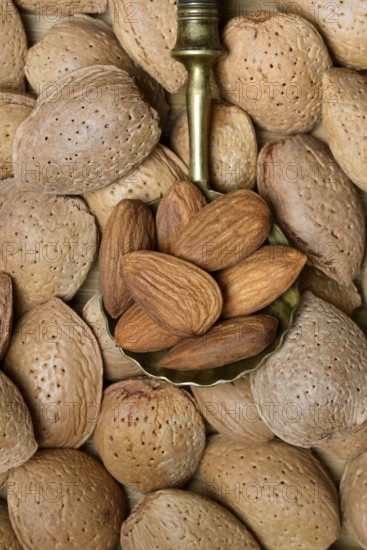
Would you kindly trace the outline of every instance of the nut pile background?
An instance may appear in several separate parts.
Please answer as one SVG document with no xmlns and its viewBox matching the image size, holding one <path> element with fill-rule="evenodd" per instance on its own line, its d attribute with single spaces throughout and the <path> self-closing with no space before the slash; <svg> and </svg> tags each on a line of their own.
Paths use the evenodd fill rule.
<svg viewBox="0 0 367 550">
<path fill-rule="evenodd" d="M 10 89 L 0 95 L 0 246 L 0 287 L 1 321 L 0 344 L 0 487 L 4 500 L 0 500 L 0 547 L 19 549 L 79 548 L 114 549 L 121 538 L 122 549 L 192 548 L 199 537 L 204 548 L 328 548 L 367 549 L 366 504 L 367 411 L 367 340 L 350 315 L 366 330 L 367 263 L 361 265 L 365 256 L 367 121 L 367 0 L 277 2 L 221 2 L 222 21 L 239 15 L 224 28 L 223 43 L 231 53 L 218 64 L 211 136 L 211 175 L 214 189 L 224 192 L 255 187 L 269 203 L 293 245 L 307 254 L 310 265 L 302 272 L 301 287 L 306 291 L 285 345 L 257 373 L 231 384 L 205 389 L 182 390 L 141 377 L 130 360 L 123 358 L 107 334 L 99 306 L 96 257 L 100 236 L 115 205 L 124 197 L 149 201 L 161 197 L 174 182 L 187 178 L 188 147 L 187 124 L 183 110 L 185 71 L 168 53 L 175 43 L 176 7 L 172 0 L 126 2 L 111 0 L 108 13 L 105 1 L 70 3 L 79 12 L 95 13 L 104 23 L 78 13 L 69 25 L 70 2 L 59 0 L 57 14 L 48 12 L 47 2 L 20 0 L 21 17 L 11 3 L 3 1 L 0 22 L 0 86 Z M 267 12 L 245 19 L 256 8 Z M 298 7 L 305 20 L 291 16 Z M 30 84 L 24 96 L 24 71 Z M 332 69 L 333 59 L 345 68 Z M 14 325 L 10 332 L 13 301 Z M 340 532 L 340 507 L 344 526 Z M 124 50 L 111 32 L 112 26 Z"/>
</svg>

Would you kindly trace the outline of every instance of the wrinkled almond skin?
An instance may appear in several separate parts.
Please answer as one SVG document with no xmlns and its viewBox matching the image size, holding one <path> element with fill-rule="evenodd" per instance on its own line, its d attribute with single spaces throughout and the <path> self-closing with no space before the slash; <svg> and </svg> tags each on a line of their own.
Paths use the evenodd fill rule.
<svg viewBox="0 0 367 550">
<path fill-rule="evenodd" d="M 145 251 L 138 251 L 125 256 L 123 264 L 123 274 L 128 288 L 133 298 L 146 312 L 151 318 L 166 330 L 180 337 L 200 336 L 206 333 L 219 317 L 223 304 L 221 291 L 213 278 L 207 273 L 190 263 L 162 253 Z"/>
<path fill-rule="evenodd" d="M 286 291 L 296 280 L 306 262 L 307 258 L 302 252 L 290 247 L 269 245 L 261 248 L 245 260 L 221 271 L 216 275 L 216 279 L 222 291 L 224 304 L 221 314 L 222 318 L 232 318 L 244 315 L 249 315 L 267 306 Z"/>
<path fill-rule="evenodd" d="M 135 65 L 120 45 L 110 28 L 104 22 L 85 15 L 74 15 L 72 19 L 68 16 L 63 18 L 47 31 L 43 38 L 28 50 L 26 59 L 25 72 L 29 83 L 39 96 L 43 91 L 52 90 L 52 84 L 67 73 L 80 68 L 98 64 L 103 65 L 112 65 L 126 71 L 130 76 L 135 77 L 138 86 L 144 94 L 147 100 L 159 113 L 161 120 L 165 118 L 168 108 L 164 95 L 163 88 L 146 73 Z"/>
<path fill-rule="evenodd" d="M 68 15 L 72 20 L 74 14 L 83 13 L 93 13 L 100 14 L 104 13 L 107 7 L 107 0 L 94 0 L 91 2 L 88 0 L 60 0 L 56 3 L 50 3 L 49 0 L 16 0 L 17 5 L 26 10 L 34 11 L 42 13 L 45 18 L 49 18 L 53 21 L 61 15 Z"/>
<path fill-rule="evenodd" d="M 11 525 L 7 507 L 6 501 L 0 500 L 0 547 L 4 550 L 22 550 L 22 548 L 16 537 L 15 533 Z"/>
<path fill-rule="evenodd" d="M 254 399 L 262 419 L 275 434 L 289 444 L 304 447 L 317 446 L 334 437 L 344 436 L 351 432 L 356 432 L 367 427 L 367 398 L 363 390 L 367 382 L 367 341 L 365 335 L 353 321 L 335 307 L 307 291 L 302 294 L 302 300 L 282 347 L 266 360 L 262 367 L 251 375 L 251 387 Z M 270 394 L 272 406 L 268 405 Z"/>
<path fill-rule="evenodd" d="M 11 335 L 13 316 L 13 294 L 11 277 L 5 273 L 0 273 L 0 359 L 2 359 L 8 347 Z"/>
<path fill-rule="evenodd" d="M 126 550 L 144 550 L 148 548 L 174 548 L 178 550 L 196 549 L 201 550 L 221 550 L 225 548 L 235 550 L 249 549 L 260 550 L 259 546 L 251 534 L 238 519 L 223 507 L 212 501 L 194 493 L 177 489 L 166 489 L 154 493 L 143 498 L 130 516 L 123 524 L 121 534 L 121 546 Z"/>
<path fill-rule="evenodd" d="M 262 548 L 269 550 L 284 549 L 323 550 L 329 547 L 338 537 L 340 529 L 338 495 L 333 482 L 318 460 L 308 451 L 290 446 L 276 439 L 266 443 L 246 443 L 233 441 L 218 433 L 209 439 L 200 467 L 204 495 L 215 498 L 218 502 L 223 504 L 231 511 L 254 533 Z"/>
<path fill-rule="evenodd" d="M 98 460 L 82 452 L 71 449 L 47 449 L 39 452 L 25 465 L 11 472 L 9 481 L 14 489 L 8 496 L 9 515 L 16 534 L 23 548 L 30 550 L 49 550 L 53 547 L 74 550 L 85 548 L 96 550 L 114 550 L 118 542 L 121 523 L 127 514 L 127 501 L 123 490 L 108 473 Z"/>
<path fill-rule="evenodd" d="M 156 249 L 156 233 L 153 215 L 149 207 L 141 201 L 125 199 L 120 202 L 113 211 L 107 223 L 102 239 L 99 256 L 99 283 L 105 308 L 111 316 L 116 318 L 121 315 L 131 306 L 133 301 L 127 287 L 123 273 L 123 261 L 126 254 L 139 250 Z"/>
<path fill-rule="evenodd" d="M 214 201 L 203 208 L 194 216 L 171 247 L 173 255 L 191 262 L 207 271 L 215 271 L 234 264 L 249 256 L 259 248 L 268 235 L 271 227 L 271 212 L 265 201 L 254 192 L 250 190 L 237 190 Z"/>
<path fill-rule="evenodd" d="M 182 486 L 189 480 L 197 468 L 205 446 L 205 435 L 204 424 L 193 399 L 186 391 L 174 387 L 164 382 L 143 377 L 133 380 L 120 382 L 105 389 L 100 418 L 94 436 L 94 441 L 99 454 L 106 468 L 119 482 L 145 493 L 164 488 Z"/>
<path fill-rule="evenodd" d="M 21 18 L 12 1 L 13 0 L 2 0 L 0 6 L 0 89 L 24 90 L 24 67 L 27 48 L 27 39 Z"/>
<path fill-rule="evenodd" d="M 191 390 L 198 405 L 200 411 L 207 421 L 215 430 L 231 439 L 244 442 L 264 442 L 272 439 L 274 435 L 260 418 L 253 399 L 248 375 L 233 382 L 207 387 L 191 386 Z"/>
<path fill-rule="evenodd" d="M 278 320 L 274 317 L 267 315 L 258 315 L 250 317 L 239 317 L 216 324 L 203 336 L 186 339 L 176 345 L 166 354 L 160 362 L 161 366 L 169 369 L 190 370 L 211 369 L 254 356 L 261 352 L 273 342 L 277 333 Z"/>
<path fill-rule="evenodd" d="M 240 188 L 254 188 L 256 183 L 257 144 L 255 131 L 250 118 L 243 110 L 234 105 L 219 101 L 213 101 L 211 109 L 209 154 L 210 158 L 210 184 L 214 190 L 224 193 L 233 191 Z M 188 166 L 190 161 L 189 135 L 186 111 L 183 111 L 176 119 L 170 137 L 172 148 Z"/>
<path fill-rule="evenodd" d="M 159 250 L 164 253 L 170 254 L 171 250 L 171 244 L 175 242 L 177 238 L 185 227 L 196 213 L 207 204 L 206 198 L 197 186 L 189 181 L 176 181 L 165 194 L 159 205 L 156 218 L 158 245 Z"/>
<path fill-rule="evenodd" d="M 84 197 L 96 219 L 102 232 L 103 232 L 109 217 L 117 203 L 124 198 L 137 199 L 147 203 L 151 202 L 163 197 L 164 193 L 177 181 L 187 178 L 187 168 L 184 164 L 171 150 L 159 143 L 145 160 L 139 166 L 126 176 L 117 182 L 98 190 L 85 194 Z"/>
<path fill-rule="evenodd" d="M 340 490 L 341 494 L 341 503 L 344 521 L 349 532 L 362 548 L 367 548 L 367 526 L 365 510 L 367 497 L 367 450 L 346 465 L 341 482 Z"/>
<path fill-rule="evenodd" d="M 84 320 L 88 325 L 96 338 L 102 354 L 104 376 L 111 381 L 116 381 L 131 378 L 142 373 L 140 369 L 134 361 L 129 358 L 124 356 L 110 335 L 107 330 L 106 321 L 101 309 L 101 298 L 99 294 L 94 294 L 86 304 L 83 309 L 82 316 Z"/>
<path fill-rule="evenodd" d="M 337 63 L 335 64 L 362 70 L 367 69 L 367 38 L 365 30 L 365 21 L 367 6 L 366 0 L 359 0 L 357 3 L 353 0 L 336 0 L 331 3 L 327 0 L 318 0 L 317 5 L 307 0 L 298 0 L 290 2 L 289 0 L 276 0 L 276 4 L 279 11 L 284 10 L 287 14 L 292 12 L 303 17 L 308 20 L 317 27 L 325 40 L 330 52 Z"/>
<path fill-rule="evenodd" d="M 114 336 L 118 345 L 128 350 L 136 352 L 153 352 L 171 347 L 177 344 L 181 339 L 181 337 L 168 332 L 150 318 L 140 306 L 133 304 L 120 318 L 116 326 Z"/>
<path fill-rule="evenodd" d="M 267 130 L 286 133 L 309 132 L 321 117 L 322 75 L 325 70 L 331 67 L 331 61 L 326 47 L 321 37 L 311 23 L 297 16 L 267 11 L 233 18 L 226 25 L 223 35 L 223 44 L 227 51 L 227 55 L 220 59 L 217 66 L 218 82 L 224 98 L 245 110 L 257 125 Z"/>
<path fill-rule="evenodd" d="M 112 66 L 95 65 L 78 69 L 59 79 L 52 92 L 40 96 L 30 116 L 18 127 L 14 143 L 13 160 L 19 167 L 15 175 L 18 188 L 24 190 L 60 194 L 80 194 L 100 188 L 112 183 L 126 175 L 146 158 L 159 140 L 160 134 L 158 115 L 143 98 L 133 79 L 124 71 Z"/>
<path fill-rule="evenodd" d="M 1 410 L 0 426 L 3 442 L 2 441 L 0 460 L 0 474 L 8 472 L 12 468 L 16 468 L 31 458 L 37 449 L 31 417 L 28 409 L 18 388 L 4 373 L 0 371 L 0 399 L 2 411 Z"/>
<path fill-rule="evenodd" d="M 276 219 L 294 246 L 307 255 L 309 264 L 321 270 L 330 277 L 346 284 L 350 284 L 361 266 L 365 248 L 365 215 L 357 191 L 335 161 L 327 146 L 312 136 L 299 135 L 267 144 L 260 153 L 258 161 L 258 188 L 260 194 L 272 208 Z"/>
<path fill-rule="evenodd" d="M 334 68 L 325 73 L 323 80 L 324 92 L 322 110 L 323 124 L 329 146 L 337 162 L 351 180 L 363 191 L 367 191 L 367 178 L 365 162 L 367 154 L 367 131 L 365 122 L 367 115 L 367 78 L 356 71 L 346 69 Z"/>
<path fill-rule="evenodd" d="M 114 31 L 122 46 L 133 60 L 164 87 L 169 93 L 176 93 L 185 83 L 187 77 L 185 67 L 171 56 L 171 51 L 175 45 L 177 37 L 177 2 L 173 0 L 157 0 L 148 3 L 142 2 L 128 6 L 121 0 L 109 0 L 109 5 Z"/>
<path fill-rule="evenodd" d="M 19 388 L 30 410 L 35 428 L 37 441 L 40 447 L 78 447 L 84 443 L 94 430 L 102 397 L 102 382 L 103 368 L 101 354 L 95 339 L 89 328 L 79 316 L 58 298 L 53 298 L 43 304 L 35 307 L 23 316 L 16 324 L 11 342 L 3 364 L 3 370 Z"/>
<path fill-rule="evenodd" d="M 80 197 L 53 196 L 37 193 L 23 193 L 10 191 L 6 194 L 0 194 L 0 243 L 1 247 L 0 262 L 0 270 L 10 274 L 13 283 L 15 311 L 20 314 L 55 295 L 67 301 L 72 298 L 83 283 L 93 262 L 97 248 L 97 228 L 94 218 L 90 213 L 84 201 Z"/>
<path fill-rule="evenodd" d="M 335 456 L 341 460 L 345 461 L 349 461 L 367 450 L 367 427 L 354 433 L 353 432 L 340 436 L 335 436 L 331 439 L 328 440 L 317 446 L 317 449 Z"/>
</svg>

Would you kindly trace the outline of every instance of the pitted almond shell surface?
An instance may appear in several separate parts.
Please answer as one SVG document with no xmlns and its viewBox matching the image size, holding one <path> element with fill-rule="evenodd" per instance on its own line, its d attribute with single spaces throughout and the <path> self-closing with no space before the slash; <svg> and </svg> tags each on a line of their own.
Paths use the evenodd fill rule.
<svg viewBox="0 0 367 550">
<path fill-rule="evenodd" d="M 6 501 L 0 499 L 0 547 L 5 550 L 23 550 L 19 542 L 11 525 Z"/>
<path fill-rule="evenodd" d="M 0 89 L 19 90 L 24 90 L 24 71 L 25 59 L 27 48 L 27 38 L 21 18 L 12 0 L 2 0 L 0 6 Z"/>
<path fill-rule="evenodd" d="M 317 446 L 318 450 L 331 454 L 343 461 L 350 461 L 363 452 L 367 450 L 367 427 L 355 432 L 339 436 L 335 436 Z"/>
<path fill-rule="evenodd" d="M 93 0 L 93 3 L 89 0 L 60 0 L 56 3 L 50 3 L 49 0 L 16 0 L 17 5 L 26 10 L 40 12 L 48 20 L 53 21 L 63 15 L 67 15 L 72 19 L 75 14 L 84 13 L 90 13 L 101 14 L 105 12 L 107 7 L 107 0 Z"/>
<path fill-rule="evenodd" d="M 11 336 L 13 316 L 13 291 L 11 278 L 5 273 L 0 273 L 0 359 L 2 359 L 8 347 Z"/>
<path fill-rule="evenodd" d="M 346 465 L 342 478 L 340 487 L 342 511 L 345 524 L 349 532 L 362 548 L 367 548 L 367 527 L 365 511 L 367 496 L 367 477 L 366 473 L 367 467 L 367 450 Z"/>
</svg>

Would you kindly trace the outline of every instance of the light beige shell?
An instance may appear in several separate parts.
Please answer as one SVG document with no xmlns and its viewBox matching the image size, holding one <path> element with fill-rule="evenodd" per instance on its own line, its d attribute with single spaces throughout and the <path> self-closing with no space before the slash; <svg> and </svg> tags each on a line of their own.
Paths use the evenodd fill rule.
<svg viewBox="0 0 367 550">
<path fill-rule="evenodd" d="M 4 473 L 13 468 L 15 468 L 27 461 L 36 451 L 37 447 L 31 417 L 28 409 L 19 390 L 7 376 L 0 370 L 0 400 L 1 406 L 0 429 L 2 437 L 0 460 L 0 474 Z"/>
<path fill-rule="evenodd" d="M 198 404 L 199 409 L 207 421 L 214 429 L 230 438 L 235 440 L 249 442 L 249 441 L 262 442 L 272 439 L 274 435 L 268 427 L 261 420 L 252 396 L 250 385 L 249 377 L 246 376 L 234 382 L 225 384 L 221 384 L 211 387 L 200 387 L 192 386 L 191 389 Z"/>
<path fill-rule="evenodd" d="M 350 462 L 346 465 L 341 482 L 340 490 L 341 494 L 341 503 L 345 525 L 349 532 L 362 548 L 367 549 L 367 516 L 365 512 L 367 503 L 367 451 Z"/>
<path fill-rule="evenodd" d="M 24 67 L 27 48 L 27 39 L 21 18 L 12 1 L 13 0 L 1 0 L 0 7 L 0 89 L 24 90 Z"/>
<path fill-rule="evenodd" d="M 359 69 L 367 69 L 367 37 L 365 25 L 366 24 L 367 0 L 335 0 L 331 2 L 328 0 L 319 0 L 316 2 L 310 2 L 310 0 L 297 0 L 293 1 L 285 0 L 276 0 L 277 7 L 280 11 L 284 10 L 287 13 L 295 13 L 307 19 L 317 27 L 325 40 L 333 57 L 334 57 L 338 65 Z"/>
<path fill-rule="evenodd" d="M 136 66 L 122 48 L 111 30 L 104 22 L 85 15 L 74 15 L 72 19 L 68 16 L 63 18 L 46 32 L 42 39 L 29 49 L 27 53 L 25 69 L 26 76 L 32 87 L 38 95 L 42 93 L 49 94 L 55 86 L 55 82 L 63 76 L 77 69 L 93 65 L 113 65 L 126 71 L 130 76 L 135 77 L 138 86 L 144 94 L 145 98 L 159 113 L 161 120 L 165 118 L 168 108 L 162 87 L 144 71 Z"/>
<path fill-rule="evenodd" d="M 0 273 L 0 360 L 2 359 L 8 347 L 11 335 L 13 316 L 13 291 L 11 278 L 5 273 Z"/>
<path fill-rule="evenodd" d="M 176 93 L 186 83 L 186 71 L 181 63 L 171 57 L 171 51 L 175 45 L 177 37 L 177 0 L 155 0 L 151 2 L 127 3 L 122 0 L 109 0 L 109 5 L 114 31 L 118 39 L 131 58 L 165 88 L 169 93 Z"/>
<path fill-rule="evenodd" d="M 23 548 L 30 550 L 48 550 L 52 548 L 74 550 L 86 549 L 91 550 L 114 550 L 118 542 L 120 526 L 127 513 L 126 497 L 122 489 L 113 479 L 98 460 L 82 452 L 70 449 L 47 449 L 39 452 L 25 465 L 11 472 L 9 482 L 16 489 L 8 493 L 9 513 L 14 530 Z"/>
<path fill-rule="evenodd" d="M 202 488 L 204 496 L 212 497 L 236 514 L 255 535 L 262 548 L 269 550 L 285 549 L 290 550 L 325 550 L 337 539 L 340 529 L 338 499 L 338 495 L 334 484 L 324 468 L 309 451 L 295 448 L 275 439 L 267 443 L 247 444 L 231 440 L 218 433 L 210 438 L 203 457 L 200 468 L 203 483 Z"/>
<path fill-rule="evenodd" d="M 335 68 L 326 72 L 323 79 L 324 91 L 322 109 L 323 124 L 328 142 L 332 153 L 343 170 L 354 183 L 363 190 L 367 192 L 367 175 L 366 168 L 367 146 L 367 128 L 366 124 L 367 112 L 367 78 L 352 70 Z"/>
<path fill-rule="evenodd" d="M 158 381 L 145 377 L 115 383 L 105 390 L 102 405 L 101 414 L 94 435 L 94 440 L 98 453 L 109 472 L 120 482 L 144 493 L 164 488 L 182 486 L 191 478 L 197 468 L 205 446 L 205 435 L 204 424 L 193 400 L 187 392 L 163 382 Z"/>
<path fill-rule="evenodd" d="M 35 104 L 35 99 L 31 96 L 21 92 L 9 92 L 2 92 L 0 96 L 0 179 L 4 179 L 13 175 L 12 157 L 13 147 L 13 142 L 17 128 L 23 120 L 29 116 Z"/>
<path fill-rule="evenodd" d="M 157 112 L 146 103 L 132 78 L 124 71 L 112 66 L 95 65 L 78 69 L 58 80 L 50 94 L 44 94 L 39 97 L 35 107 L 30 116 L 18 127 L 14 143 L 13 159 L 22 169 L 15 172 L 16 182 L 19 189 L 61 194 L 77 194 L 101 188 L 118 180 L 127 174 L 144 160 L 159 140 L 160 130 Z"/>
<path fill-rule="evenodd" d="M 276 219 L 294 246 L 307 254 L 309 263 L 321 270 L 330 277 L 349 285 L 355 277 L 362 263 L 365 251 L 365 215 L 357 191 L 335 161 L 327 146 L 312 136 L 298 135 L 267 144 L 260 152 L 258 163 L 258 187 L 260 195 L 266 200 L 273 209 Z"/>
<path fill-rule="evenodd" d="M 124 550 L 144 550 L 151 548 L 185 550 L 193 549 L 200 550 L 242 550 L 247 549 L 260 550 L 259 546 L 253 537 L 240 521 L 225 508 L 214 502 L 192 492 L 175 489 L 160 490 L 142 498 L 133 512 L 122 525 L 121 538 L 121 545 Z"/>
<path fill-rule="evenodd" d="M 7 507 L 6 501 L 0 499 L 0 547 L 4 550 L 22 550 L 22 548 L 16 537 L 15 533 L 11 525 Z"/>
<path fill-rule="evenodd" d="M 330 438 L 338 437 L 367 428 L 367 397 L 364 391 L 367 381 L 367 341 L 365 335 L 354 322 L 337 308 L 306 291 L 302 296 L 302 300 L 295 316 L 294 322 L 286 336 L 283 346 L 265 361 L 264 365 L 251 375 L 251 387 L 254 399 L 262 419 L 275 434 L 288 443 L 303 447 L 317 446 Z"/>
<path fill-rule="evenodd" d="M 332 454 L 340 459 L 344 461 L 349 461 L 356 457 L 367 449 L 367 428 L 364 428 L 355 433 L 352 433 L 341 436 L 336 436 L 326 441 L 317 447 L 322 451 L 325 451 Z"/>
<path fill-rule="evenodd" d="M 35 428 L 36 437 L 40 447 L 78 447 L 84 443 L 94 430 L 97 421 L 102 395 L 102 384 L 103 368 L 101 354 L 93 334 L 89 328 L 79 316 L 58 298 L 51 299 L 27 312 L 16 324 L 11 342 L 3 363 L 4 372 L 17 384 L 31 412 Z"/>
<path fill-rule="evenodd" d="M 256 183 L 257 146 L 255 131 L 248 115 L 238 107 L 224 102 L 216 101 L 212 104 L 211 116 L 210 143 L 210 184 L 213 189 L 223 193 L 233 191 L 240 188 L 246 188 L 253 189 Z M 190 160 L 188 125 L 186 111 L 183 111 L 177 118 L 173 127 L 170 139 L 172 148 L 188 167 Z"/>
<path fill-rule="evenodd" d="M 158 144 L 146 159 L 139 166 L 126 176 L 117 182 L 102 189 L 85 194 L 84 197 L 93 214 L 94 214 L 102 231 L 103 231 L 109 217 L 117 203 L 126 198 L 142 200 L 144 202 L 151 202 L 162 197 L 168 188 L 176 182 L 186 178 L 188 173 L 187 168 L 181 160 L 169 149 L 162 144 Z"/>
<path fill-rule="evenodd" d="M 301 273 L 299 280 L 299 286 L 301 291 L 307 290 L 311 290 L 315 295 L 332 304 L 348 315 L 351 316 L 354 310 L 361 306 L 362 300 L 360 295 L 355 285 L 351 283 L 347 285 L 330 278 L 323 272 L 311 266 L 306 266 Z"/>
<path fill-rule="evenodd" d="M 104 375 L 108 380 L 117 381 L 127 379 L 142 374 L 141 369 L 130 359 L 122 355 L 121 351 L 109 334 L 107 330 L 106 321 L 101 310 L 100 303 L 100 294 L 94 294 L 83 308 L 82 317 L 89 326 L 95 336 L 101 350 L 102 354 L 104 370 Z"/>
<path fill-rule="evenodd" d="M 226 25 L 223 36 L 223 44 L 229 53 L 219 60 L 217 68 L 218 80 L 224 99 L 244 109 L 257 125 L 268 130 L 286 133 L 307 132 L 321 119 L 322 73 L 332 65 L 329 55 L 321 36 L 309 22 L 297 16 L 268 11 L 255 13 L 247 17 L 241 16 L 231 19 Z"/>
<path fill-rule="evenodd" d="M 3 252 L 0 258 L 0 270 L 8 273 L 12 277 L 16 312 L 21 313 L 55 295 L 67 301 L 71 299 L 83 283 L 94 260 L 97 247 L 97 229 L 94 218 L 81 198 L 75 197 L 54 196 L 36 193 L 17 193 L 0 194 L 0 244 Z"/>
<path fill-rule="evenodd" d="M 75 14 L 82 13 L 96 13 L 100 14 L 104 13 L 107 7 L 107 0 L 58 0 L 58 2 L 50 2 L 50 0 L 16 0 L 17 5 L 26 10 L 34 11 L 42 15 L 47 20 L 51 19 L 53 21 L 61 15 L 68 15 L 71 19 Z"/>
</svg>

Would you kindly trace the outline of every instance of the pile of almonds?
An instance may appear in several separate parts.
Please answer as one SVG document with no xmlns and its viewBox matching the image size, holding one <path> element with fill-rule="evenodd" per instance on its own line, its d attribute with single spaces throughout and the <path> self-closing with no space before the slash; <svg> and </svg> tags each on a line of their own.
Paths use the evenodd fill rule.
<svg viewBox="0 0 367 550">
<path fill-rule="evenodd" d="M 367 550 L 366 503 L 367 497 L 367 341 L 362 327 L 367 294 L 365 191 L 367 147 L 366 0 L 321 1 L 316 2 L 276 0 L 277 11 L 261 1 L 253 14 L 247 2 L 227 2 L 231 19 L 223 25 L 221 39 L 226 51 L 213 70 L 210 139 L 210 187 L 224 195 L 212 200 L 188 179 L 189 136 L 186 110 L 171 109 L 184 95 L 173 96 L 187 83 L 186 71 L 170 54 L 177 37 L 177 1 L 171 0 L 128 2 L 121 0 L 69 1 L 0 0 L 0 549 L 31 550 L 173 550 L 282 549 L 327 550 L 341 534 L 340 546 L 349 549 L 354 542 Z M 121 353 L 121 347 L 133 355 L 154 352 L 165 372 L 215 370 L 265 350 L 280 333 L 279 320 L 268 307 L 298 279 L 302 296 L 282 345 L 257 370 L 233 382 L 210 387 L 178 386 L 143 375 L 136 362 Z M 277 223 L 289 239 L 289 246 L 270 244 L 269 231 Z M 114 339 L 107 330 L 106 310 L 116 324 Z"/>
</svg>

